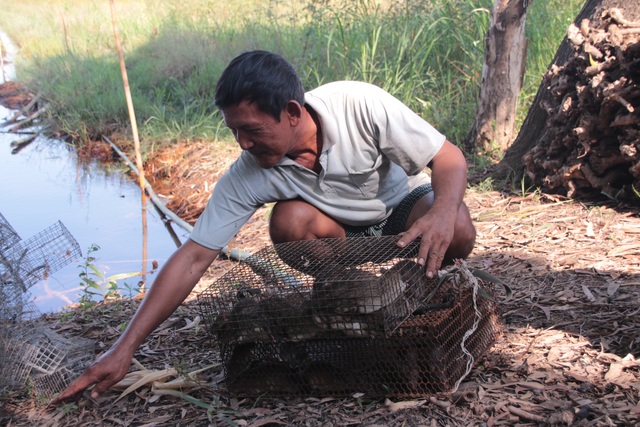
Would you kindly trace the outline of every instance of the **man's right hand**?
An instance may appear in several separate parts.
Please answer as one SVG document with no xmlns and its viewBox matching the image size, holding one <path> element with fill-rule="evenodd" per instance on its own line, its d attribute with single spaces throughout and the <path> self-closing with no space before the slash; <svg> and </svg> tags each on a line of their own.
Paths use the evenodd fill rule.
<svg viewBox="0 0 640 427">
<path fill-rule="evenodd" d="M 120 352 L 114 347 L 99 357 L 71 384 L 54 399 L 50 404 L 57 405 L 65 402 L 78 400 L 82 395 L 85 390 L 92 386 L 91 393 L 91 398 L 95 400 L 98 396 L 118 382 L 127 374 L 131 362 L 132 356 L 126 352 Z"/>
<path fill-rule="evenodd" d="M 122 379 L 126 375 L 134 353 L 138 347 L 151 332 L 161 323 L 169 317 L 190 293 L 215 258 L 219 255 L 220 251 L 209 249 L 196 243 L 189 239 L 170 257 L 159 273 L 125 331 L 111 349 L 98 358 L 87 370 L 56 398 L 51 402 L 54 404 L 80 397 L 83 391 L 94 384 L 90 397 L 95 398 Z"/>
</svg>

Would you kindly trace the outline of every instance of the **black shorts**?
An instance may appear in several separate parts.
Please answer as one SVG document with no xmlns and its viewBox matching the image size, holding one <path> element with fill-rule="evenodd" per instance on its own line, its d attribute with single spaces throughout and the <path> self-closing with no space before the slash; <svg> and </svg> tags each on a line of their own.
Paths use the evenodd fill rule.
<svg viewBox="0 0 640 427">
<path fill-rule="evenodd" d="M 408 194 L 393 211 L 391 215 L 379 223 L 369 226 L 353 226 L 343 225 L 347 237 L 377 237 L 391 235 L 396 235 L 404 231 L 410 213 L 418 200 L 433 190 L 431 184 L 426 184 L 418 187 Z"/>
</svg>

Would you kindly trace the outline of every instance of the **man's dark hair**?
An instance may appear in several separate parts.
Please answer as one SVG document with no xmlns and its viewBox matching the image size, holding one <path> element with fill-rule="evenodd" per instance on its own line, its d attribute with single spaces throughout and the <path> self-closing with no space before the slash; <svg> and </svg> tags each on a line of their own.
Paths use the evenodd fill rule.
<svg viewBox="0 0 640 427">
<path fill-rule="evenodd" d="M 300 105 L 304 105 L 304 89 L 293 67 L 282 56 L 269 52 L 256 50 L 243 53 L 233 59 L 223 72 L 216 86 L 215 104 L 220 109 L 237 105 L 243 101 L 256 102 L 260 111 L 272 115 L 278 122 L 287 103 L 291 100 L 297 101 Z"/>
</svg>

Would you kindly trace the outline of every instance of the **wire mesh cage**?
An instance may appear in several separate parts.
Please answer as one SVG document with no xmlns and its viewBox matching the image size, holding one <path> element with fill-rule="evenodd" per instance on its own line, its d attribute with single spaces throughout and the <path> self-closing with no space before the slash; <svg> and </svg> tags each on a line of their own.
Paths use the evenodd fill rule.
<svg viewBox="0 0 640 427">
<path fill-rule="evenodd" d="M 31 366 L 27 365 L 24 361 L 35 357 L 39 349 L 26 343 L 21 340 L 11 338 L 5 335 L 0 337 L 0 392 L 4 387 L 13 388 L 23 386 L 26 382 L 32 370 Z"/>
<path fill-rule="evenodd" d="M 86 368 L 93 360 L 95 341 L 90 339 L 80 337 L 66 338 L 45 326 L 40 326 L 36 324 L 29 328 L 24 326 L 20 327 L 13 333 L 0 335 L 0 390 L 4 387 L 19 388 L 25 385 L 30 378 L 33 382 L 38 393 L 45 396 L 49 396 L 61 391 L 70 384 L 71 380 Z"/>
<path fill-rule="evenodd" d="M 50 374 L 38 373 L 31 376 L 32 383 L 37 394 L 46 398 L 53 398 L 55 394 L 68 387 L 77 376 L 77 371 L 70 369 L 65 366 L 63 366 Z"/>
<path fill-rule="evenodd" d="M 465 266 L 455 266 L 432 279 L 427 279 L 424 268 L 412 260 L 417 255 L 418 241 L 403 249 L 397 248 L 397 236 L 367 238 L 329 239 L 285 243 L 264 248 L 224 275 L 197 298 L 208 329 L 218 344 L 224 365 L 227 389 L 237 396 L 346 395 L 357 391 L 373 396 L 419 396 L 451 390 L 493 343 L 501 331 L 492 284 L 478 281 Z"/>
<path fill-rule="evenodd" d="M 28 344 L 36 349 L 34 356 L 24 360 L 27 365 L 39 372 L 50 375 L 57 369 L 65 358 L 70 345 L 69 341 L 60 335 L 47 328 L 38 328 L 29 336 Z"/>
<path fill-rule="evenodd" d="M 21 319 L 25 306 L 28 302 L 26 298 L 27 293 L 24 292 L 20 286 L 16 286 L 10 277 L 0 278 L 0 322 L 9 322 Z"/>
<path fill-rule="evenodd" d="M 20 240 L 20 238 L 18 234 L 15 230 L 2 214 L 0 212 L 0 251 L 1 251 L 12 246 Z"/>
<path fill-rule="evenodd" d="M 90 365 L 93 359 L 94 349 L 95 344 L 94 340 L 78 337 L 71 339 L 67 339 L 49 330 L 45 332 L 49 341 L 58 345 L 65 345 L 65 355 L 61 362 L 57 368 L 48 370 L 40 369 L 32 371 L 31 379 L 38 395 L 50 398 L 70 385 L 73 380 L 86 368 Z M 41 354 L 43 349 L 41 346 L 39 349 Z M 52 355 L 59 354 L 54 351 Z M 54 359 L 49 359 L 50 362 Z"/>
<path fill-rule="evenodd" d="M 81 253 L 79 245 L 63 224 L 59 221 L 26 240 L 22 239 L 4 217 L 0 213 L 0 392 L 7 388 L 14 389 L 23 388 L 30 378 L 36 386 L 36 391 L 49 394 L 61 391 L 65 385 L 62 380 L 68 379 L 71 374 L 76 375 L 90 362 L 93 356 L 93 341 L 82 338 L 67 339 L 38 323 L 39 311 L 29 296 L 29 288 L 79 257 Z"/>
<path fill-rule="evenodd" d="M 59 221 L 26 240 L 15 240 L 6 225 L 2 226 L 3 231 L 2 238 L 13 243 L 4 247 L 0 252 L 0 276 L 8 278 L 25 291 L 40 281 L 46 279 L 49 275 L 63 267 L 80 256 L 81 252 L 79 245 L 62 222 Z"/>
</svg>

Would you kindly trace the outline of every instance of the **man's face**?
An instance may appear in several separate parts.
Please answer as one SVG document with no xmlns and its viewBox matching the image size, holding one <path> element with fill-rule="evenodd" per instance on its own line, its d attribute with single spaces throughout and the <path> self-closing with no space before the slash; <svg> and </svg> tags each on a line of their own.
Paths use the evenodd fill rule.
<svg viewBox="0 0 640 427">
<path fill-rule="evenodd" d="M 270 115 L 259 110 L 256 104 L 242 100 L 240 104 L 223 109 L 222 113 L 225 123 L 230 129 L 241 148 L 254 156 L 261 168 L 270 168 L 276 165 L 287 153 L 290 148 L 293 136 L 293 130 L 288 119 L 288 115 L 283 111 L 280 122 Z"/>
</svg>

